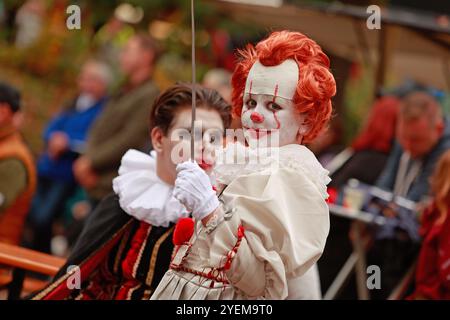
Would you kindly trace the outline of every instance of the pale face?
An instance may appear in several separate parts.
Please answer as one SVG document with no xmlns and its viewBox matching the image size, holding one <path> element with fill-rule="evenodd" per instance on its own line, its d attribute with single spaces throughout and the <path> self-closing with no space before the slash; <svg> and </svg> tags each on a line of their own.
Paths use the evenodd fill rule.
<svg viewBox="0 0 450 320">
<path fill-rule="evenodd" d="M 442 134 L 443 127 L 441 122 L 434 124 L 429 123 L 428 119 L 424 118 L 407 120 L 400 117 L 397 126 L 397 138 L 404 150 L 408 151 L 413 158 L 419 158 L 427 154 L 436 144 Z"/>
<path fill-rule="evenodd" d="M 159 165 L 161 169 L 158 173 L 159 177 L 164 177 L 164 180 L 170 184 L 173 184 L 176 178 L 176 166 L 180 163 L 189 160 L 191 155 L 190 150 L 191 112 L 190 106 L 186 106 L 177 113 L 167 135 L 163 135 L 158 128 L 153 129 L 152 134 L 152 139 L 155 151 L 157 152 Z M 222 138 L 224 134 L 224 128 L 222 120 L 218 112 L 214 110 L 202 108 L 198 108 L 196 112 L 196 122 L 200 125 L 197 127 L 202 132 L 196 132 L 195 137 L 195 160 L 209 175 L 215 162 L 215 152 L 217 145 L 222 143 Z"/>
<path fill-rule="evenodd" d="M 122 50 L 120 56 L 120 63 L 121 69 L 124 75 L 129 76 L 138 71 L 145 65 L 149 65 L 152 59 L 152 53 L 148 50 L 144 49 L 139 42 L 138 38 L 131 38 L 126 44 Z"/>
<path fill-rule="evenodd" d="M 105 95 L 107 89 L 107 85 L 101 75 L 96 65 L 91 63 L 87 63 L 82 69 L 80 74 L 78 78 L 78 88 L 81 93 L 88 94 L 92 96 L 97 99 Z"/>
<path fill-rule="evenodd" d="M 305 117 L 295 111 L 293 100 L 297 86 L 299 69 L 294 60 L 288 59 L 278 66 L 266 67 L 261 64 L 257 61 L 252 67 L 250 71 L 247 79 L 242 108 L 241 119 L 247 141 L 252 145 L 258 140 L 258 146 L 263 147 L 272 146 L 282 146 L 290 144 L 298 143 L 299 137 L 303 135 L 305 129 L 302 125 Z"/>
<path fill-rule="evenodd" d="M 244 94 L 244 105 L 242 110 L 241 119 L 245 134 L 247 140 L 259 140 L 259 146 L 281 146 L 296 143 L 300 128 L 300 124 L 302 121 L 302 116 L 294 110 L 294 105 L 292 101 L 271 95 L 255 94 Z"/>
<path fill-rule="evenodd" d="M 222 139 L 224 135 L 224 128 L 222 119 L 217 111 L 200 107 L 196 111 L 196 117 L 194 138 L 195 154 L 195 160 L 202 168 L 208 172 L 212 170 L 212 168 L 215 163 L 215 149 L 222 144 Z M 167 141 L 171 146 L 171 163 L 177 164 L 190 159 L 191 143 L 190 137 L 191 133 L 191 119 L 192 115 L 190 107 L 181 111 L 174 120 L 173 125 L 167 136 Z"/>
</svg>

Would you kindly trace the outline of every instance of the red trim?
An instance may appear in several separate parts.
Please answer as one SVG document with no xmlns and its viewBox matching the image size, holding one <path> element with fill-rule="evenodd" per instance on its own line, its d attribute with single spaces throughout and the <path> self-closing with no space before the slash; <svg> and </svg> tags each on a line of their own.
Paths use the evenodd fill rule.
<svg viewBox="0 0 450 320">
<path fill-rule="evenodd" d="M 140 284 L 140 282 L 136 280 L 136 273 L 135 275 L 136 266 L 141 261 L 139 256 L 142 249 L 146 244 L 146 241 L 148 237 L 148 234 L 151 228 L 150 224 L 141 221 L 139 227 L 132 239 L 131 245 L 128 251 L 126 256 L 121 265 L 122 267 L 122 273 L 124 277 L 124 280 L 120 287 L 120 288 L 115 297 L 115 300 L 127 300 L 129 294 L 131 290 Z"/>
<path fill-rule="evenodd" d="M 182 264 L 178 265 L 171 264 L 170 269 L 178 271 L 182 271 L 203 277 L 214 281 L 219 282 L 226 284 L 230 284 L 223 273 L 231 268 L 231 264 L 235 256 L 242 241 L 242 239 L 245 235 L 245 228 L 241 225 L 240 225 L 237 232 L 237 239 L 236 243 L 232 249 L 227 253 L 226 257 L 227 259 L 222 267 L 216 268 L 211 269 L 208 273 L 206 273 L 189 268 L 183 266 Z M 212 283 L 211 288 L 215 285 Z M 183 262 L 185 257 L 184 256 L 182 260 Z"/>
<path fill-rule="evenodd" d="M 126 227 L 121 230 L 108 242 L 94 254 L 83 263 L 81 264 L 80 269 L 81 283 L 83 283 L 86 279 L 98 266 L 105 258 L 109 254 L 110 250 L 114 247 L 121 238 L 123 234 L 127 228 Z M 61 283 L 54 289 L 45 296 L 42 300 L 63 300 L 69 295 L 72 290 L 68 288 L 66 281 L 67 279 Z"/>
<path fill-rule="evenodd" d="M 122 268 L 123 276 L 127 279 L 131 279 L 135 277 L 134 270 L 135 265 L 138 263 L 139 254 L 143 245 L 145 245 L 145 241 L 147 238 L 149 230 L 152 226 L 149 224 L 141 221 L 139 227 L 132 239 L 130 249 L 129 249 L 125 258 L 122 263 Z"/>
</svg>

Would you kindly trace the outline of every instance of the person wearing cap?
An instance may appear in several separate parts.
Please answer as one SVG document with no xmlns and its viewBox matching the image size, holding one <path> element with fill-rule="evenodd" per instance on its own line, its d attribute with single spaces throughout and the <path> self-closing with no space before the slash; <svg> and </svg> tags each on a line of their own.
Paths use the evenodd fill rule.
<svg viewBox="0 0 450 320">
<path fill-rule="evenodd" d="M 35 190 L 36 182 L 36 175 L 34 163 L 31 153 L 24 142 L 14 123 L 14 115 L 20 110 L 20 93 L 8 84 L 0 82 L 0 242 L 4 242 L 12 244 L 19 244 L 21 240 L 24 222 Z"/>
</svg>

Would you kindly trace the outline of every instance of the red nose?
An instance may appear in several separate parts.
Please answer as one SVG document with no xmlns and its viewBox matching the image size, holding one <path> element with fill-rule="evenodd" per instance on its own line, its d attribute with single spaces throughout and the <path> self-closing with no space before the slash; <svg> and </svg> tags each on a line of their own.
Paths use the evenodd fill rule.
<svg viewBox="0 0 450 320">
<path fill-rule="evenodd" d="M 250 116 L 250 118 L 253 122 L 257 123 L 261 123 L 264 122 L 264 116 L 261 114 L 257 112 L 253 112 Z"/>
</svg>

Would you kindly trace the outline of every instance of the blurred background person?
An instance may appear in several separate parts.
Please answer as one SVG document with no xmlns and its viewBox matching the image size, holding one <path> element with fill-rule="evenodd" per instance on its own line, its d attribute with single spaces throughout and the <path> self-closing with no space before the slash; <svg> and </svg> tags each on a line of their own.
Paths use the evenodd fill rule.
<svg viewBox="0 0 450 320">
<path fill-rule="evenodd" d="M 400 100 L 393 96 L 388 96 L 377 99 L 370 110 L 366 123 L 359 134 L 353 141 L 350 146 L 336 156 L 326 167 L 330 172 L 332 180 L 328 186 L 339 189 L 345 185 L 349 179 L 353 178 L 370 185 L 374 184 L 385 166 L 390 152 L 394 144 L 397 119 L 399 110 Z"/>
<path fill-rule="evenodd" d="M 150 148 L 148 137 L 148 127 L 147 123 L 149 108 L 157 96 L 159 91 L 152 79 L 154 65 L 157 59 L 157 46 L 151 37 L 145 34 L 140 34 L 132 37 L 127 43 L 120 56 L 120 64 L 122 71 L 126 78 L 124 83 L 115 95 L 113 95 L 100 116 L 96 121 L 88 137 L 85 153 L 74 164 L 74 172 L 77 180 L 86 190 L 94 207 L 101 199 L 112 191 L 112 180 L 117 174 L 121 158 L 126 151 L 132 148 L 148 152 Z"/>
<path fill-rule="evenodd" d="M 93 45 L 97 58 L 107 62 L 113 69 L 115 75 L 120 75 L 120 68 L 117 68 L 121 51 L 130 39 L 136 32 L 133 26 L 139 23 L 143 18 L 144 14 L 142 8 L 138 7 L 134 7 L 130 4 L 124 3 L 115 8 L 113 15 L 109 19 L 95 34 L 93 40 Z"/>
<path fill-rule="evenodd" d="M 22 49 L 26 48 L 32 45 L 37 41 L 41 34 L 43 28 L 46 10 L 46 2 L 43 0 L 27 0 L 20 8 L 17 13 L 15 17 L 15 22 L 17 29 L 16 31 L 15 46 Z"/>
<path fill-rule="evenodd" d="M 369 185 L 373 185 L 381 173 L 386 163 L 395 140 L 395 133 L 400 103 L 400 99 L 393 96 L 385 96 L 376 100 L 371 108 L 365 124 L 358 135 L 353 141 L 350 146 L 338 154 L 324 167 L 330 171 L 331 182 L 328 187 L 340 193 L 350 179 L 355 179 Z M 318 263 L 323 288 L 329 287 L 353 249 L 348 237 L 352 220 L 332 215 L 330 215 L 330 231 L 326 247 L 322 256 Z M 355 298 L 353 282 L 341 293 L 341 298 Z"/>
<path fill-rule="evenodd" d="M 204 75 L 202 83 L 204 87 L 216 90 L 227 102 L 231 103 L 231 72 L 225 69 L 219 68 L 215 68 L 210 70 Z M 241 123 L 239 119 L 233 118 L 231 124 L 230 129 L 236 129 L 241 128 Z"/>
<path fill-rule="evenodd" d="M 410 298 L 417 299 L 425 299 L 450 300 L 450 194 L 450 150 L 447 150 L 439 160 L 430 181 L 433 200 L 430 206 L 426 208 L 421 218 L 421 227 L 420 232 L 423 239 L 416 269 L 415 286 L 415 290 L 413 294 Z"/>
<path fill-rule="evenodd" d="M 442 109 L 438 101 L 431 95 L 423 91 L 410 92 L 402 101 L 396 135 L 397 141 L 390 155 L 386 166 L 376 184 L 380 188 L 393 192 L 395 195 L 404 197 L 412 201 L 417 202 L 428 195 L 429 187 L 429 179 L 436 164 L 438 159 L 444 151 L 450 148 L 450 124 L 443 115 Z"/>
<path fill-rule="evenodd" d="M 77 186 L 72 168 L 74 161 L 84 152 L 87 133 L 97 117 L 100 115 L 107 100 L 108 87 L 111 81 L 111 72 L 106 64 L 92 60 L 84 64 L 78 78 L 78 94 L 47 126 L 44 133 L 44 138 L 46 149 L 39 159 L 37 164 L 39 177 L 37 190 L 29 216 L 29 222 L 32 232 L 31 247 L 42 252 L 50 252 L 50 241 L 52 237 L 52 225 L 56 218 L 62 214 L 65 204 L 74 192 Z"/>
<path fill-rule="evenodd" d="M 231 74 L 228 70 L 217 68 L 208 71 L 205 75 L 203 79 L 203 86 L 212 89 L 216 90 L 226 101 L 231 102 Z"/>
<path fill-rule="evenodd" d="M 394 197 L 400 197 L 415 203 L 425 202 L 429 197 L 430 186 L 429 181 L 438 160 L 441 155 L 450 148 L 450 125 L 443 115 L 439 102 L 431 95 L 424 91 L 415 91 L 406 95 L 401 104 L 397 126 L 396 135 L 397 141 L 390 155 L 387 163 L 381 175 L 376 184 L 380 188 L 393 193 Z M 383 271 L 381 282 L 382 289 L 373 292 L 373 298 L 385 299 L 393 288 L 397 285 L 417 257 L 418 249 L 418 243 L 414 242 L 406 231 L 386 225 L 377 229 L 374 235 L 375 240 L 368 256 L 368 263 L 378 265 Z M 397 214 L 398 204 L 392 203 L 381 210 L 385 216 L 395 218 Z"/>
<path fill-rule="evenodd" d="M 33 157 L 14 124 L 14 115 L 20 108 L 20 94 L 16 89 L 5 83 L 0 82 L 0 241 L 18 245 L 22 236 L 24 222 L 30 206 L 36 183 L 36 175 Z"/>
</svg>

